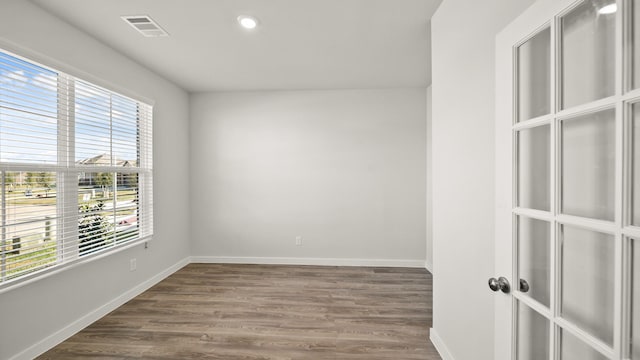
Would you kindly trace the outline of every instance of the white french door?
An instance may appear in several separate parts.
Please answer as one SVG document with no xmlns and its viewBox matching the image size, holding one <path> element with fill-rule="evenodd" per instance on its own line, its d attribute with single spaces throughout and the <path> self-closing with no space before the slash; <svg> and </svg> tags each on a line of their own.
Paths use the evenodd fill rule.
<svg viewBox="0 0 640 360">
<path fill-rule="evenodd" d="M 496 279 L 491 279 L 490 286 L 496 293 L 496 359 L 546 360 L 640 360 L 640 0 L 539 0 L 496 37 Z"/>
</svg>

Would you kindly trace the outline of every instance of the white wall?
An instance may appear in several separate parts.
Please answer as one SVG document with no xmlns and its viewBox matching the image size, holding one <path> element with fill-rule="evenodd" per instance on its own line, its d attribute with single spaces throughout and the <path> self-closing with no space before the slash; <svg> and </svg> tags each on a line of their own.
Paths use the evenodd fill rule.
<svg viewBox="0 0 640 360">
<path fill-rule="evenodd" d="M 271 260 L 277 262 L 402 265 L 423 266 L 425 261 L 426 203 L 426 89 L 297 91 L 195 94 L 191 99 L 191 155 L 192 163 L 191 190 L 193 253 L 205 257 L 231 257 L 238 261 L 262 262 Z M 295 246 L 296 235 L 303 236 L 303 246 Z"/>
<path fill-rule="evenodd" d="M 188 199 L 185 181 L 189 172 L 188 143 L 188 96 L 185 92 L 116 52 L 48 14 L 28 1 L 20 0 L 3 0 L 0 9 L 0 46 L 83 78 L 114 89 L 155 101 L 154 118 L 154 144 L 155 236 L 148 249 L 138 246 L 90 263 L 84 264 L 22 287 L 0 294 L 0 359 L 7 359 L 31 347 L 52 334 L 167 269 L 189 255 Z M 129 273 L 129 258 L 137 258 L 137 271 Z M 25 352 L 21 358 L 31 358 L 35 353 Z"/>
<path fill-rule="evenodd" d="M 493 359 L 494 323 L 493 294 L 487 287 L 487 279 L 494 275 L 494 144 L 494 67 L 495 35 L 534 0 L 445 0 L 432 19 L 433 89 L 433 228 L 434 282 L 434 325 L 432 335 L 445 359 L 466 360 Z"/>
</svg>

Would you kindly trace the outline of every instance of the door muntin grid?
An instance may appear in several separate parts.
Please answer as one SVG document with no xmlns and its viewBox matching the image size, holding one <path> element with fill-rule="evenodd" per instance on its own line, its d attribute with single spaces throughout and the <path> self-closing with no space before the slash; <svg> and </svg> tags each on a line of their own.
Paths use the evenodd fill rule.
<svg viewBox="0 0 640 360">
<path fill-rule="evenodd" d="M 549 347 L 548 359 L 640 359 L 640 316 L 632 310 L 638 302 L 640 282 L 636 264 L 639 259 L 628 232 L 640 235 L 640 212 L 634 190 L 639 187 L 640 167 L 637 140 L 640 136 L 640 105 L 634 108 L 633 104 L 640 101 L 639 81 L 632 80 L 633 69 L 640 67 L 640 46 L 630 46 L 631 42 L 623 42 L 637 32 L 634 43 L 640 44 L 640 33 L 633 25 L 640 16 L 640 1 L 585 0 L 575 2 L 552 19 L 549 26 L 544 26 L 514 47 L 514 112 L 513 116 L 514 180 L 514 279 L 522 280 L 537 271 L 539 280 L 546 271 L 550 272 L 548 284 L 549 304 L 545 300 L 547 288 L 537 294 L 522 291 L 517 282 L 514 287 L 514 357 L 527 360 L 534 352 L 520 333 L 539 333 L 532 341 Z M 602 235 L 591 240 L 591 256 L 601 255 L 608 259 L 589 272 L 592 279 L 586 282 L 605 281 L 606 299 L 591 298 L 588 312 L 578 306 L 572 314 L 566 302 L 589 294 L 563 294 L 563 283 L 572 280 L 566 277 L 566 251 L 588 245 L 584 234 L 577 236 L 568 250 L 562 236 L 569 227 Z M 566 80 L 576 81 L 579 72 L 569 67 L 572 56 L 566 53 L 567 36 L 562 31 L 567 29 L 571 19 L 571 26 L 582 21 L 593 29 L 598 22 L 606 31 L 597 39 L 587 39 L 588 47 L 599 41 L 611 53 L 599 58 L 602 71 L 592 77 L 581 95 L 571 96 Z M 549 83 L 549 90 L 529 89 L 525 97 L 521 95 L 523 84 L 518 80 L 524 68 L 531 68 L 532 64 L 521 65 L 522 47 L 531 45 L 531 39 L 539 40 L 548 33 L 551 44 L 549 65 L 549 80 L 537 83 Z M 545 126 L 550 127 L 548 148 L 540 158 L 549 157 L 549 172 L 537 177 L 548 178 L 549 187 L 522 177 L 535 173 L 522 160 L 535 163 L 536 154 L 522 155 L 536 146 L 522 141 L 526 134 L 542 133 Z M 546 242 L 538 254 L 526 260 L 537 259 L 537 265 L 522 266 L 523 235 L 520 228 L 523 222 L 537 222 L 549 228 L 549 239 L 527 240 L 527 247 Z M 522 106 L 523 99 L 531 98 L 532 93 L 549 95 L 550 113 L 545 115 L 540 106 Z M 618 10 L 611 14 L 597 14 L 599 18 L 592 21 L 576 12 L 594 13 L 593 8 L 603 7 L 615 3 Z M 588 316 L 599 303 L 604 301 L 607 315 Z M 530 195 L 537 185 L 537 194 L 548 194 L 549 207 L 546 199 L 523 198 L 523 192 Z M 548 253 L 549 259 L 541 261 L 547 269 L 539 268 L 541 251 Z M 581 31 L 573 29 L 572 46 L 582 46 L 575 34 Z M 581 157 L 579 152 L 565 146 L 582 146 L 587 152 Z M 524 323 L 518 320 L 519 314 L 527 314 Z M 577 256 L 576 266 L 581 266 L 579 254 L 568 254 Z M 630 84 L 628 91 L 623 92 L 623 84 Z M 548 344 L 541 340 L 540 336 L 548 336 Z M 584 258 L 587 266 L 595 261 Z M 600 274 L 598 266 L 607 269 Z M 545 103 L 534 97 L 538 105 Z M 595 283 L 588 291 L 596 291 Z M 537 60 L 546 56 L 533 55 Z M 549 329 L 540 329 L 544 323 Z M 538 40 L 538 48 L 544 48 Z M 583 199 L 581 193 L 589 193 Z"/>
</svg>

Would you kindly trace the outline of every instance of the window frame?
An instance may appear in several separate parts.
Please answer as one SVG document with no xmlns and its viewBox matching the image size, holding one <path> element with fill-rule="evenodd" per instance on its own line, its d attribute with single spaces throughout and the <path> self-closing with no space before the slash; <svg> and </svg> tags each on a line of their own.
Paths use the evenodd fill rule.
<svg viewBox="0 0 640 360">
<path fill-rule="evenodd" d="M 144 243 L 146 248 L 148 243 L 153 237 L 153 102 L 130 96 L 120 91 L 114 90 L 112 85 L 103 86 L 104 81 L 86 80 L 87 76 L 78 77 L 20 55 L 1 46 L 0 53 L 57 74 L 57 85 L 56 144 L 57 152 L 55 164 L 41 164 L 28 162 L 0 161 L 0 192 L 1 200 L 0 213 L 1 221 L 0 225 L 3 235 L 0 241 L 0 294 L 74 267 L 105 257 Z M 56 180 L 56 242 L 56 261 L 50 265 L 21 274 L 13 278 L 6 277 L 5 258 L 12 241 L 4 236 L 7 225 L 5 207 L 5 173 L 17 171 L 26 172 L 53 172 Z M 78 81 L 106 91 L 109 95 L 133 101 L 136 106 L 136 123 L 138 130 L 136 148 L 138 154 L 136 167 L 103 166 L 78 165 L 75 156 L 76 143 L 75 138 L 76 131 L 75 124 L 76 92 L 75 85 Z M 120 174 L 137 174 L 137 232 L 134 238 L 118 242 L 114 228 L 113 245 L 105 246 L 96 251 L 80 254 L 79 224 L 80 212 L 68 209 L 79 209 L 79 189 L 78 178 L 81 173 L 102 172 L 113 174 L 114 190 Z M 115 227 L 116 200 L 114 196 L 114 225 Z"/>
</svg>

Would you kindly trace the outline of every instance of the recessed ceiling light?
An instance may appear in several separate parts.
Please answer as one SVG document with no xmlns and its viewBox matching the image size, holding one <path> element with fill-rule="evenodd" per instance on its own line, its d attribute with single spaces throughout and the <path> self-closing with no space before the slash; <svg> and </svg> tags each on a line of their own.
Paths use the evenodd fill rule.
<svg viewBox="0 0 640 360">
<path fill-rule="evenodd" d="M 604 6 L 597 11 L 601 14 L 612 14 L 616 12 L 617 10 L 617 5 L 618 4 L 614 3 L 612 4 L 611 4 Z"/>
<path fill-rule="evenodd" d="M 257 19 L 254 17 L 242 15 L 237 18 L 237 20 L 242 27 L 246 29 L 253 29 L 257 27 L 258 23 Z"/>
</svg>

